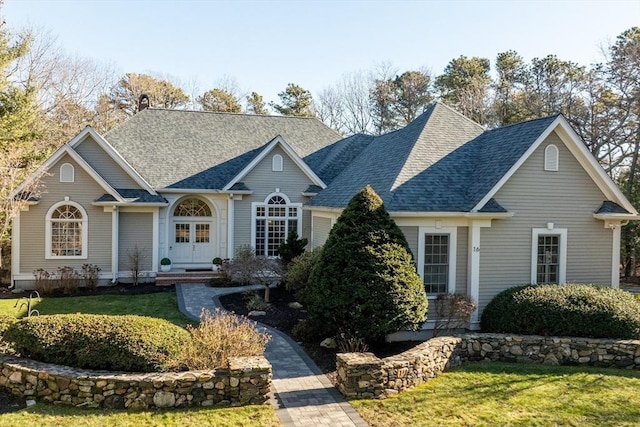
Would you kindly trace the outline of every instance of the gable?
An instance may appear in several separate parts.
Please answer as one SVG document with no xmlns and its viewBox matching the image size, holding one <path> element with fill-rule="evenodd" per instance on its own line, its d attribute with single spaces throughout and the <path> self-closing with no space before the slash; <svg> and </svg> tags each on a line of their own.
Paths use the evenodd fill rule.
<svg viewBox="0 0 640 427">
<path fill-rule="evenodd" d="M 549 210 L 549 215 L 558 210 L 562 211 L 573 212 L 577 215 L 585 215 L 592 221 L 592 216 L 608 198 L 563 141 L 555 130 L 545 138 L 526 160 L 504 184 L 495 195 L 495 199 L 509 211 L 514 210 L 517 216 L 519 210 L 524 209 L 523 204 L 531 205 L 527 209 Z M 551 144 L 558 148 L 558 171 L 545 170 L 545 151 Z M 520 198 L 516 208 L 514 200 Z"/>
<path fill-rule="evenodd" d="M 43 185 L 42 192 L 40 196 L 40 203 L 44 206 L 57 202 L 66 197 L 68 197 L 73 200 L 80 200 L 80 203 L 86 206 L 105 193 L 105 188 L 99 183 L 85 170 L 83 166 L 74 159 L 68 154 L 64 154 L 49 166 L 48 171 L 41 179 Z M 60 182 L 60 167 L 66 163 L 74 167 L 74 182 Z"/>
<path fill-rule="evenodd" d="M 269 193 L 274 192 L 276 188 L 279 188 L 289 196 L 294 198 L 307 189 L 313 182 L 299 166 L 299 164 L 280 146 L 276 146 L 256 164 L 251 169 L 241 180 L 247 187 L 260 197 Z M 272 162 L 274 156 L 280 156 L 282 159 L 282 171 L 273 171 Z"/>
<path fill-rule="evenodd" d="M 75 151 L 114 188 L 135 189 L 143 188 L 119 165 L 113 159 L 94 139 L 91 134 L 87 134 L 83 140 L 74 147 Z"/>
</svg>

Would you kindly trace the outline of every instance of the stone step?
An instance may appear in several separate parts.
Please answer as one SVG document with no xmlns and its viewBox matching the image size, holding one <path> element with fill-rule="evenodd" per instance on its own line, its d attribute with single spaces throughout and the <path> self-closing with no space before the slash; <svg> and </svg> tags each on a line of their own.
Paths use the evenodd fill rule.
<svg viewBox="0 0 640 427">
<path fill-rule="evenodd" d="M 178 271 L 173 271 L 169 272 L 158 272 L 156 276 L 156 286 L 166 286 L 181 283 L 179 284 L 190 283 L 208 283 L 212 278 L 221 277 L 221 273 L 212 271 L 198 271 L 194 272 Z"/>
</svg>

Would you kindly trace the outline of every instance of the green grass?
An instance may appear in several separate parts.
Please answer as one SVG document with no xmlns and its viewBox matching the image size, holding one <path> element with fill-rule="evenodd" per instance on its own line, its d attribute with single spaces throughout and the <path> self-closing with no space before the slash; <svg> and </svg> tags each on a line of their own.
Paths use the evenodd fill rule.
<svg viewBox="0 0 640 427">
<path fill-rule="evenodd" d="M 41 425 L 52 426 L 115 426 L 122 427 L 155 426 L 223 426 L 280 426 L 274 408 L 268 405 L 231 408 L 194 408 L 186 410 L 144 411 L 135 412 L 80 408 L 40 403 L 31 408 L 0 415 L 0 427 Z M 47 314 L 80 313 L 119 315 L 124 314 L 134 314 L 162 318 L 181 326 L 190 322 L 177 308 L 176 295 L 170 292 L 161 293 L 140 295 L 107 295 L 57 298 L 43 297 L 41 302 L 34 301 L 33 307 L 43 315 Z M 7 314 L 19 318 L 26 315 L 26 307 L 19 310 L 13 306 L 17 300 L 0 300 L 0 314 Z"/>
<path fill-rule="evenodd" d="M 499 363 L 468 363 L 412 390 L 384 400 L 355 400 L 351 402 L 364 419 L 372 426 L 536 426 L 640 426 L 640 372 L 626 370 Z"/>
<path fill-rule="evenodd" d="M 78 313 L 116 315 L 131 314 L 161 318 L 184 327 L 189 321 L 177 308 L 176 294 L 172 292 L 161 292 L 161 293 L 137 295 L 104 295 L 73 297 L 43 297 L 41 301 L 32 300 L 32 309 L 37 309 L 40 315 Z M 13 308 L 17 300 L 8 300 L 2 299 L 0 303 L 0 314 L 6 314 L 20 318 L 26 316 L 26 306 L 18 310 L 24 299 L 18 303 L 19 307 Z"/>
<path fill-rule="evenodd" d="M 260 426 L 269 427 L 281 425 L 276 417 L 274 409 L 268 405 L 231 408 L 207 408 L 182 410 L 140 411 L 133 412 L 76 408 L 72 407 L 42 404 L 38 404 L 31 408 L 9 413 L 5 413 L 0 416 L 0 427 L 29 426 L 71 426 L 75 427 L 94 426 L 134 427 L 169 426 L 181 427 L 186 426 L 213 426 L 220 427 L 243 426 Z"/>
</svg>

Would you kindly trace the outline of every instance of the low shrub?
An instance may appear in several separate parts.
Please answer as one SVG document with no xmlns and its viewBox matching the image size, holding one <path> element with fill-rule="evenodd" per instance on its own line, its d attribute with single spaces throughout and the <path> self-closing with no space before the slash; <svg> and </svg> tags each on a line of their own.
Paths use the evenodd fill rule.
<svg viewBox="0 0 640 427">
<path fill-rule="evenodd" d="M 15 317 L 3 314 L 0 314 L 0 354 L 8 351 L 10 347 L 9 343 L 3 340 L 4 333 L 11 325 L 17 321 Z"/>
<path fill-rule="evenodd" d="M 4 334 L 4 339 L 12 344 L 13 348 L 23 356 L 44 362 L 90 369 L 136 372 L 168 371 L 178 358 L 182 348 L 189 340 L 189 332 L 163 319 L 129 315 L 119 316 L 81 314 L 65 314 L 31 317 L 20 320 L 12 324 Z"/>
<path fill-rule="evenodd" d="M 285 285 L 286 289 L 294 293 L 298 300 L 304 303 L 305 298 L 304 294 L 313 268 L 319 259 L 321 248 L 316 248 L 314 249 L 303 253 L 292 260 L 288 267 L 285 277 Z"/>
<path fill-rule="evenodd" d="M 588 285 L 571 285 L 532 285 L 510 288 L 497 295 L 485 308 L 481 317 L 481 327 L 484 332 L 494 332 L 554 336 L 570 336 L 621 339 L 640 339 L 640 301 L 627 292 L 618 289 Z"/>
<path fill-rule="evenodd" d="M 255 323 L 241 317 L 217 309 L 214 313 L 203 309 L 198 327 L 186 326 L 191 334 L 191 339 L 184 347 L 180 359 L 180 364 L 191 370 L 204 369 L 211 369 L 226 366 L 229 357 L 241 357 L 262 355 L 270 336 L 258 330 Z"/>
<path fill-rule="evenodd" d="M 308 243 L 308 239 L 304 238 L 299 238 L 296 230 L 291 230 L 288 235 L 286 241 L 282 242 L 278 249 L 278 253 L 284 265 L 287 266 L 291 263 L 293 259 L 303 254 Z"/>
</svg>

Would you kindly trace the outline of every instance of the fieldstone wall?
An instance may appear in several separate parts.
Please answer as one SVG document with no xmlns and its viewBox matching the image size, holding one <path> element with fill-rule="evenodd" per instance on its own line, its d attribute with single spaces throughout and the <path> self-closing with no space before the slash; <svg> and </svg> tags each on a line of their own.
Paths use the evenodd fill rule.
<svg viewBox="0 0 640 427">
<path fill-rule="evenodd" d="M 171 373 L 125 373 L 85 370 L 44 363 L 31 360 L 0 355 L 0 387 L 10 390 L 14 395 L 23 396 L 28 399 L 40 400 L 77 406 L 98 407 L 121 409 L 165 408 L 195 406 L 238 406 L 250 404 L 262 404 L 268 402 L 271 384 L 272 372 L 270 363 L 262 356 L 254 357 L 230 358 L 227 369 L 194 371 Z"/>
<path fill-rule="evenodd" d="M 420 344 L 408 351 L 395 356 L 380 359 L 371 353 L 343 353 L 337 355 L 337 378 L 339 390 L 347 397 L 369 398 L 374 397 L 383 398 L 414 387 L 435 377 L 445 370 L 468 361 L 500 361 L 526 363 L 542 363 L 552 365 L 583 365 L 632 369 L 640 369 L 640 340 L 618 340 L 583 338 L 527 336 L 496 334 L 466 334 L 458 337 L 437 337 Z"/>
<path fill-rule="evenodd" d="M 414 387 L 435 377 L 448 368 L 458 366 L 461 362 L 457 352 L 462 342 L 462 338 L 454 337 L 437 337 L 422 343 L 410 350 L 394 356 L 380 359 L 372 353 L 342 353 L 337 355 L 337 376 L 338 388 L 345 397 L 358 397 L 365 398 L 378 397 L 383 398 Z"/>
</svg>

